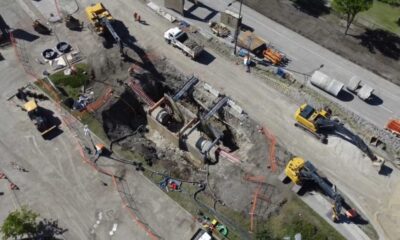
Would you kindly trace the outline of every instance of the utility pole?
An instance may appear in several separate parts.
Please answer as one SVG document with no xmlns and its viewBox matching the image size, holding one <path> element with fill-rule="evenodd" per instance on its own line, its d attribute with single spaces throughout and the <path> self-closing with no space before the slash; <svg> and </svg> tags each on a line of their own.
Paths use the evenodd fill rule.
<svg viewBox="0 0 400 240">
<path fill-rule="evenodd" d="M 238 20 L 235 31 L 234 36 L 234 43 L 235 41 L 234 48 L 234 55 L 236 55 L 237 41 L 240 30 L 240 28 L 242 21 L 241 11 L 242 9 L 243 0 L 240 0 L 239 15 Z M 234 0 L 234 1 L 228 4 L 228 7 L 232 5 L 235 2 L 239 0 Z"/>
</svg>

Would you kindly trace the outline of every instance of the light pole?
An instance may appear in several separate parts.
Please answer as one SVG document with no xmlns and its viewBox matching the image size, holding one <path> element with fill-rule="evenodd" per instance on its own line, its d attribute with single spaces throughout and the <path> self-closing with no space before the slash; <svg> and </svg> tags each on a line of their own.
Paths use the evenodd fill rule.
<svg viewBox="0 0 400 240">
<path fill-rule="evenodd" d="M 240 0 L 239 14 L 239 18 L 237 24 L 234 35 L 234 43 L 235 41 L 234 48 L 234 53 L 236 56 L 237 41 L 238 35 L 240 30 L 239 29 L 240 26 L 242 21 L 241 14 L 242 7 L 243 1 L 244 0 Z M 228 4 L 227 6 L 229 7 L 235 2 L 239 0 L 234 0 L 234 1 Z"/>
</svg>

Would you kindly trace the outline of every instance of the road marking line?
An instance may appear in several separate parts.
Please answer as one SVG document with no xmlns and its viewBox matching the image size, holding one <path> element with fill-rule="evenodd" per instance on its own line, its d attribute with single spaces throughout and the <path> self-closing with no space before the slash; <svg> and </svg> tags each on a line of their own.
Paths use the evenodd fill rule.
<svg viewBox="0 0 400 240">
<path fill-rule="evenodd" d="M 388 108 L 383 105 L 379 105 L 379 107 L 380 107 L 387 111 L 391 113 L 395 113 L 390 109 Z"/>
</svg>

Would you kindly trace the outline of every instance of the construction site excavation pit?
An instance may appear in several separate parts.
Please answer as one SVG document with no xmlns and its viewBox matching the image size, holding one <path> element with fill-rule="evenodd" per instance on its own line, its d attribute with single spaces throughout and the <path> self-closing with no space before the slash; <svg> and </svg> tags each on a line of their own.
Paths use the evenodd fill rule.
<svg viewBox="0 0 400 240">
<path fill-rule="evenodd" d="M 260 126 L 248 116 L 236 101 L 195 76 L 183 75 L 180 71 L 169 63 L 167 59 L 145 51 L 127 51 L 125 58 L 121 58 L 118 51 L 108 48 L 104 53 L 93 54 L 88 60 L 89 70 L 93 76 L 89 86 L 96 93 L 103 92 L 105 88 L 112 88 L 113 97 L 95 112 L 95 117 L 101 124 L 115 151 L 129 152 L 131 162 L 144 161 L 146 175 L 156 183 L 160 182 L 160 188 L 165 177 L 182 181 L 181 192 L 182 196 L 174 198 L 183 206 L 191 206 L 214 215 L 230 228 L 235 230 L 241 236 L 237 239 L 247 239 L 249 229 L 243 229 L 242 224 L 247 225 L 250 221 L 249 213 L 260 222 L 268 221 L 271 216 L 278 214 L 283 205 L 294 196 L 288 187 L 279 182 L 277 176 L 283 169 L 291 155 L 265 132 L 265 126 Z M 255 192 L 264 197 L 263 201 L 254 202 Z M 233 214 L 240 217 L 233 220 L 226 216 L 228 210 L 228 215 Z"/>
</svg>

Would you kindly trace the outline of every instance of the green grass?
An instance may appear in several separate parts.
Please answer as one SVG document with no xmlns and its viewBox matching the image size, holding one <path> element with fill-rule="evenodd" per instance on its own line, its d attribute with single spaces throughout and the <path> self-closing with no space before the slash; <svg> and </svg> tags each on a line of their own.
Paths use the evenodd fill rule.
<svg viewBox="0 0 400 240">
<path fill-rule="evenodd" d="M 375 0 L 373 4 L 372 8 L 365 12 L 360 13 L 359 16 L 377 25 L 378 29 L 380 26 L 385 30 L 387 30 L 395 33 L 400 34 L 400 27 L 397 23 L 397 22 L 400 17 L 400 7 L 395 7 L 385 3 L 380 2 Z"/>
<path fill-rule="evenodd" d="M 295 233 L 301 233 L 303 239 L 326 240 L 346 240 L 344 238 L 316 213 L 298 198 L 296 197 L 284 204 L 278 214 L 272 216 L 269 221 L 267 221 L 265 225 L 260 228 L 259 232 L 266 231 L 270 238 L 257 238 L 260 239 L 282 239 L 286 236 L 290 236 L 293 240 Z"/>
<path fill-rule="evenodd" d="M 57 72 L 51 75 L 50 78 L 54 84 L 58 87 L 62 87 L 68 95 L 68 96 L 74 98 L 72 99 L 77 99 L 79 96 L 79 91 L 81 87 L 82 86 L 83 86 L 88 79 L 87 70 L 87 65 L 83 63 L 80 63 L 75 65 L 77 69 L 77 73 L 73 75 L 67 75 L 69 76 L 64 75 L 64 72 L 62 71 Z"/>
</svg>

